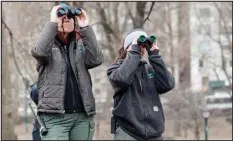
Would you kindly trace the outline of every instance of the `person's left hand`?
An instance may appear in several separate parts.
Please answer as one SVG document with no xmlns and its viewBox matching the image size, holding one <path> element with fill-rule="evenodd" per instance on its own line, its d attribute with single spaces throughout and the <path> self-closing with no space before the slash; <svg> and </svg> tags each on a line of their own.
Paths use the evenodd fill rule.
<svg viewBox="0 0 233 141">
<path fill-rule="evenodd" d="M 150 49 L 150 51 L 155 51 L 155 50 L 159 51 L 159 46 L 158 48 L 157 43 L 154 43 Z"/>
<path fill-rule="evenodd" d="M 86 13 L 82 8 L 81 11 L 82 9 L 82 14 L 78 16 L 76 16 L 76 17 L 79 27 L 85 27 L 89 25 L 89 23 L 88 18 Z"/>
</svg>

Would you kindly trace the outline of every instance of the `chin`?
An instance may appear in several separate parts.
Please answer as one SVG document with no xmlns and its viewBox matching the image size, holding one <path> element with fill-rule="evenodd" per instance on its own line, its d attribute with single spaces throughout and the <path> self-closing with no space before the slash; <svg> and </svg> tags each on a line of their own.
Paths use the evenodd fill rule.
<svg viewBox="0 0 233 141">
<path fill-rule="evenodd" d="M 73 31 L 75 29 L 73 28 L 64 28 L 64 32 L 67 33 L 69 33 Z M 58 29 L 59 32 L 63 32 L 63 29 L 61 28 Z"/>
<path fill-rule="evenodd" d="M 74 31 L 72 30 L 69 30 L 67 31 L 64 32 L 70 33 Z"/>
<path fill-rule="evenodd" d="M 69 33 L 73 31 L 75 29 L 65 29 L 65 32 Z"/>
</svg>

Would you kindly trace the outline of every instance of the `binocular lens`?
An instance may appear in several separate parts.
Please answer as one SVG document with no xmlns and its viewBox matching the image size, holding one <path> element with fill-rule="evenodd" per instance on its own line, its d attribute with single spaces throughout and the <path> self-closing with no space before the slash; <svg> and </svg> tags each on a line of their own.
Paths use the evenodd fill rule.
<svg viewBox="0 0 233 141">
<path fill-rule="evenodd" d="M 80 15 L 82 13 L 81 8 L 77 8 L 75 11 L 75 14 Z"/>
<path fill-rule="evenodd" d="M 139 38 L 140 43 L 141 42 L 145 42 L 146 41 L 146 37 L 143 35 L 142 34 Z"/>
<path fill-rule="evenodd" d="M 150 36 L 150 38 L 149 38 L 151 42 L 155 42 L 156 41 L 156 37 L 154 36 Z"/>
<path fill-rule="evenodd" d="M 62 9 L 60 9 L 59 12 L 61 15 L 65 14 L 65 11 Z"/>
<path fill-rule="evenodd" d="M 59 17 L 64 15 L 68 13 L 68 10 L 66 9 L 60 8 L 59 10 L 58 8 L 57 15 L 58 17 L 59 15 Z"/>
<path fill-rule="evenodd" d="M 71 13 L 71 14 L 76 15 L 80 15 L 82 13 L 80 8 L 76 8 L 78 9 L 70 9 Z"/>
</svg>

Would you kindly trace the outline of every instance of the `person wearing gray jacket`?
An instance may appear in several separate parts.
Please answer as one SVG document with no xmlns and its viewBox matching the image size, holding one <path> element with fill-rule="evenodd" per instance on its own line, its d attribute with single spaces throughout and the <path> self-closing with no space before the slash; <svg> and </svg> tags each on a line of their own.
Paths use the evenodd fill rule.
<svg viewBox="0 0 233 141">
<path fill-rule="evenodd" d="M 96 37 L 92 28 L 88 23 L 88 18 L 86 12 L 81 8 L 81 15 L 71 17 L 67 14 L 59 15 L 57 11 L 61 9 L 66 10 L 71 9 L 65 4 L 60 4 L 52 8 L 51 15 L 51 19 L 44 27 L 36 44 L 31 51 L 32 56 L 37 60 L 37 69 L 39 74 L 37 86 L 38 94 L 38 102 L 37 113 L 45 124 L 45 125 L 49 132 L 45 135 L 41 135 L 41 140 L 90 140 L 93 138 L 95 126 L 94 119 L 94 115 L 96 114 L 95 107 L 95 99 L 93 95 L 91 77 L 88 70 L 97 67 L 103 63 L 103 54 L 97 42 Z M 75 30 L 75 20 L 80 27 L 79 31 Z"/>
</svg>

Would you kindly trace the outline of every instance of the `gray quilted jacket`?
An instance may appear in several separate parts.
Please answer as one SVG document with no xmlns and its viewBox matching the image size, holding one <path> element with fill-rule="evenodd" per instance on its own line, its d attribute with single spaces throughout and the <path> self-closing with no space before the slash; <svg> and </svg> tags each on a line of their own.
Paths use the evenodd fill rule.
<svg viewBox="0 0 233 141">
<path fill-rule="evenodd" d="M 31 51 L 32 56 L 37 60 L 38 65 L 37 67 L 39 72 L 38 83 L 38 91 L 39 97 L 38 110 L 38 114 L 43 112 L 48 113 L 65 113 L 64 107 L 64 103 L 66 80 L 66 57 L 63 55 L 66 55 L 65 50 L 55 37 L 58 33 L 57 29 L 58 27 L 57 23 L 47 22 L 41 33 L 39 41 L 36 44 Z M 101 50 L 98 45 L 95 35 L 92 28 L 89 26 L 84 28 L 79 31 L 81 37 L 82 38 L 76 41 L 76 47 L 74 47 L 74 41 L 71 41 L 69 48 L 70 61 L 76 77 L 84 106 L 87 115 L 92 115 L 96 114 L 95 109 L 95 101 L 92 90 L 92 84 L 90 74 L 88 70 L 89 69 L 99 66 L 103 63 L 103 55 Z"/>
</svg>

